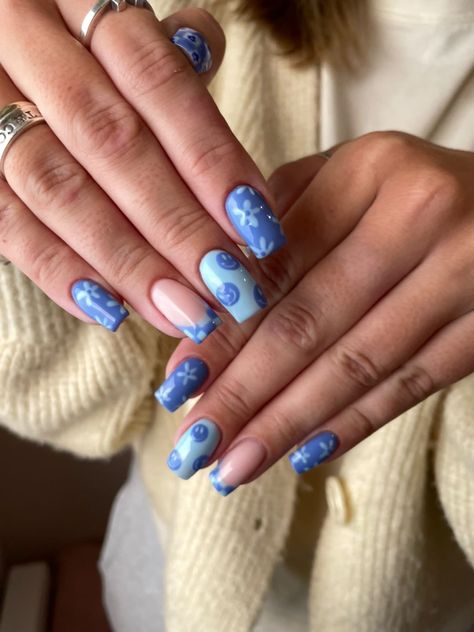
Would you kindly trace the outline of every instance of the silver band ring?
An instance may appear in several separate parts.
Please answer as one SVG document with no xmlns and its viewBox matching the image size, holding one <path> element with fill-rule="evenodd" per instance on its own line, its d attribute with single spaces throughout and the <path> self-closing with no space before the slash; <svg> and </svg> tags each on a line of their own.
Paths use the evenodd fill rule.
<svg viewBox="0 0 474 632">
<path fill-rule="evenodd" d="M 24 101 L 19 101 L 7 105 L 0 110 L 0 175 L 4 178 L 4 161 L 9 148 L 18 137 L 29 128 L 45 121 L 38 109 L 33 103 Z"/>
<path fill-rule="evenodd" d="M 120 12 L 126 9 L 128 5 L 134 6 L 138 8 L 144 8 L 149 10 L 154 13 L 152 6 L 145 0 L 97 0 L 86 15 L 82 23 L 79 39 L 84 46 L 89 48 L 93 33 L 100 19 L 106 10 L 110 9 L 116 12 Z"/>
</svg>

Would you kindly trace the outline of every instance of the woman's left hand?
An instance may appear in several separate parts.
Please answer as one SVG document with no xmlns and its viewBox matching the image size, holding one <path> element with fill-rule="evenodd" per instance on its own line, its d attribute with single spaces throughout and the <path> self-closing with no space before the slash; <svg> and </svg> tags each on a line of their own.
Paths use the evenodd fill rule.
<svg viewBox="0 0 474 632">
<path fill-rule="evenodd" d="M 341 146 L 326 163 L 320 157 L 300 161 L 296 175 L 294 166 L 278 171 L 273 182 L 289 203 L 301 193 L 282 220 L 289 246 L 260 264 L 266 286 L 274 285 L 273 307 L 257 324 L 247 325 L 243 332 L 230 325 L 197 351 L 184 340 L 170 361 L 170 373 L 160 394 L 161 402 L 177 402 L 199 386 L 206 393 L 187 416 L 177 434 L 178 441 L 167 462 L 182 479 L 219 457 L 219 465 L 210 475 L 215 488 L 224 495 L 259 476 L 298 442 L 303 444 L 289 456 L 291 464 L 299 474 L 328 459 L 339 456 L 392 419 L 440 389 L 473 372 L 474 366 L 474 153 L 449 150 L 401 133 L 373 133 Z M 295 185 L 284 191 L 285 173 Z M 317 174 L 308 181 L 308 168 Z"/>
</svg>

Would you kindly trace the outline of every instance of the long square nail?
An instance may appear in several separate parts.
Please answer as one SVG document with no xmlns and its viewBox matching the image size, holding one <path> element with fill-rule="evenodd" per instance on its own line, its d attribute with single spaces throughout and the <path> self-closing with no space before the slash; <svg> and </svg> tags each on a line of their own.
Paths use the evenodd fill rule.
<svg viewBox="0 0 474 632">
<path fill-rule="evenodd" d="M 175 411 L 189 399 L 205 382 L 209 375 L 209 370 L 207 364 L 199 358 L 188 358 L 179 364 L 155 392 L 155 397 L 162 406 L 171 412 Z"/>
<path fill-rule="evenodd" d="M 228 495 L 244 482 L 248 480 L 263 462 L 266 455 L 266 449 L 258 440 L 249 438 L 241 441 L 224 456 L 219 462 L 216 468 L 210 472 L 209 477 L 214 487 L 221 495 L 226 496 Z"/>
<path fill-rule="evenodd" d="M 251 186 L 245 185 L 235 188 L 228 196 L 225 203 L 227 214 L 234 227 L 258 259 L 264 258 L 272 254 L 285 245 L 287 241 L 279 221 L 262 195 Z"/>
<path fill-rule="evenodd" d="M 169 469 L 182 479 L 189 479 L 200 469 L 206 466 L 212 454 L 215 450 L 220 440 L 221 436 L 219 428 L 211 421 L 205 419 L 201 419 L 190 427 L 180 438 L 174 449 L 170 452 L 167 462 Z"/>
<path fill-rule="evenodd" d="M 290 464 L 298 474 L 308 471 L 320 464 L 332 455 L 337 449 L 340 443 L 338 437 L 333 433 L 329 431 L 324 431 L 311 439 L 289 455 Z"/>
<path fill-rule="evenodd" d="M 267 307 L 267 300 L 261 288 L 250 274 L 234 256 L 222 250 L 213 250 L 206 254 L 200 262 L 200 272 L 203 280 L 211 292 L 217 299 L 240 324 L 263 309 Z"/>
<path fill-rule="evenodd" d="M 169 279 L 161 279 L 154 284 L 151 290 L 151 298 L 153 303 L 170 322 L 197 344 L 202 343 L 222 322 L 218 315 L 203 299 L 190 289 L 175 280 Z"/>
<path fill-rule="evenodd" d="M 71 296 L 79 308 L 87 315 L 95 320 L 98 324 L 111 331 L 115 332 L 123 321 L 129 316 L 128 310 L 111 294 L 107 290 L 97 283 L 89 279 L 82 279 L 75 282 L 71 288 Z"/>
</svg>

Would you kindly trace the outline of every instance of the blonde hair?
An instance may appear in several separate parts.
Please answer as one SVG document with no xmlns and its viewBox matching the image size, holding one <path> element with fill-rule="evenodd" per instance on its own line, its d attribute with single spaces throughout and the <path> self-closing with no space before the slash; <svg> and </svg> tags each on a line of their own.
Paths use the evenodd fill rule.
<svg viewBox="0 0 474 632">
<path fill-rule="evenodd" d="M 361 54 L 364 28 L 367 23 L 367 13 L 366 0 L 240 0 L 240 12 L 260 22 L 268 27 L 282 47 L 283 51 L 294 55 L 302 62 L 317 63 L 327 59 L 351 65 Z"/>
</svg>

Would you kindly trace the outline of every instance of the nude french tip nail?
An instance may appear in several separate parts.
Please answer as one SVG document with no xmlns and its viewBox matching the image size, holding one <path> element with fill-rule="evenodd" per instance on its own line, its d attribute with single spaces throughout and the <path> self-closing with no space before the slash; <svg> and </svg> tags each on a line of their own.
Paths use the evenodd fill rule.
<svg viewBox="0 0 474 632">
<path fill-rule="evenodd" d="M 333 433 L 329 431 L 325 431 L 316 435 L 288 456 L 291 465 L 297 474 L 301 474 L 313 468 L 322 463 L 336 451 L 340 444 L 339 438 Z"/>
<path fill-rule="evenodd" d="M 191 357 L 186 359 L 178 365 L 155 392 L 155 397 L 160 404 L 170 412 L 174 412 L 199 390 L 209 376 L 209 369 L 206 363 L 199 358 L 195 358 Z"/>
<path fill-rule="evenodd" d="M 71 288 L 71 295 L 75 303 L 85 314 L 92 318 L 99 324 L 110 331 L 115 332 L 121 324 L 129 315 L 129 311 L 121 304 L 117 298 L 96 282 L 89 279 L 82 279 L 75 282 Z"/>
<path fill-rule="evenodd" d="M 281 224 L 262 195 L 255 189 L 248 185 L 241 185 L 233 190 L 228 196 L 225 203 L 226 212 L 233 226 L 257 258 L 262 259 L 274 253 L 287 243 Z"/>
<path fill-rule="evenodd" d="M 215 450 L 220 441 L 221 435 L 219 428 L 214 422 L 206 419 L 200 419 L 187 429 L 187 431 L 181 436 L 176 445 L 170 453 L 167 460 L 167 464 L 170 470 L 181 478 L 186 480 L 190 478 L 200 469 L 206 466 L 212 454 Z"/>
<path fill-rule="evenodd" d="M 214 250 L 207 253 L 200 262 L 200 271 L 202 279 L 211 292 L 216 298 L 240 324 L 267 307 L 268 303 L 262 289 L 240 262 L 233 255 L 221 250 Z"/>
<path fill-rule="evenodd" d="M 197 344 L 202 343 L 222 322 L 218 315 L 203 299 L 190 289 L 175 280 L 169 279 L 162 279 L 154 283 L 151 289 L 151 299 L 156 308 L 177 328 Z"/>
<path fill-rule="evenodd" d="M 262 443 L 255 439 L 249 438 L 241 441 L 227 453 L 223 457 L 218 463 L 217 467 L 210 472 L 209 477 L 213 486 L 221 495 L 226 496 L 233 492 L 237 487 L 248 480 L 262 464 L 266 456 L 266 450 Z"/>
</svg>

